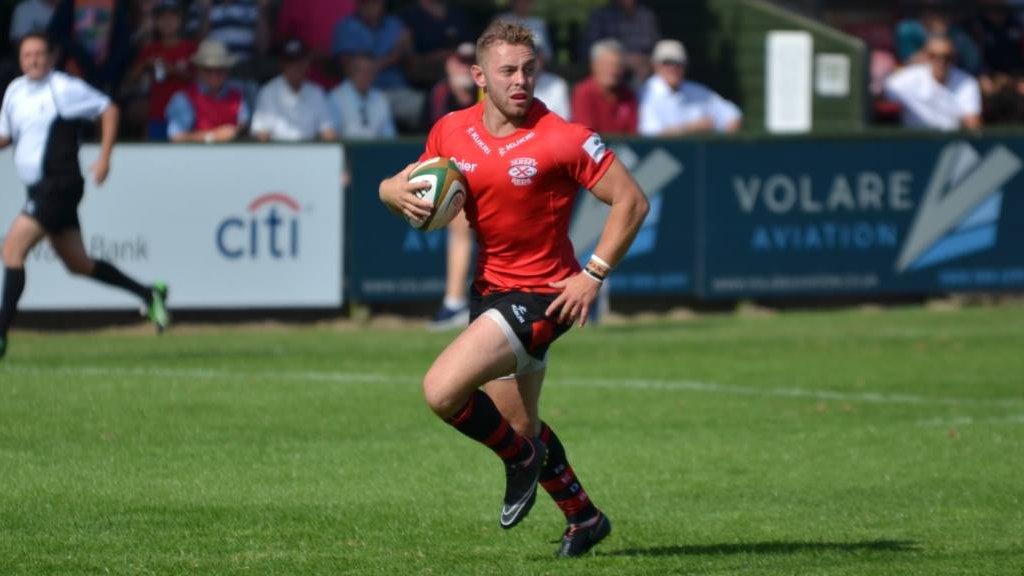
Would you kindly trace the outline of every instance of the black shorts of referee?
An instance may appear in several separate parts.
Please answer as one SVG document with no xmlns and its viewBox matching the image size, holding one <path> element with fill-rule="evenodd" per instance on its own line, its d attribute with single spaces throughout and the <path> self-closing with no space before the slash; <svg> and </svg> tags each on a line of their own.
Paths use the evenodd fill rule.
<svg viewBox="0 0 1024 576">
<path fill-rule="evenodd" d="M 48 234 L 58 234 L 66 230 L 80 228 L 78 208 L 84 193 L 84 179 L 78 174 L 71 173 L 67 174 L 45 175 L 36 183 L 28 186 L 27 199 L 22 212 L 37 221 Z"/>
</svg>

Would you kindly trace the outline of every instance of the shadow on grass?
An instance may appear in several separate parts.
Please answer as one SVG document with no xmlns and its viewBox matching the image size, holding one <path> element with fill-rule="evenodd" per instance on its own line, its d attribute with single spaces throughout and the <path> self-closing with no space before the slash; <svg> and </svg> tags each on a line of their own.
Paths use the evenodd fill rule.
<svg viewBox="0 0 1024 576">
<path fill-rule="evenodd" d="M 645 557 L 757 554 L 762 555 L 777 555 L 822 552 L 842 552 L 846 553 L 863 552 L 911 552 L 919 549 L 917 543 L 912 541 L 884 540 L 872 540 L 859 542 L 767 542 L 697 545 L 656 546 L 647 548 L 631 548 L 603 553 L 599 551 L 598 555 L 614 556 Z"/>
</svg>

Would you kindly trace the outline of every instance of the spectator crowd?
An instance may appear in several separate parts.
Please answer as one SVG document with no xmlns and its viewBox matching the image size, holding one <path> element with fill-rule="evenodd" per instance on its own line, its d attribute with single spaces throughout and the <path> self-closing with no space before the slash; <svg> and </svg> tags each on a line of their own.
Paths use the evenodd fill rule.
<svg viewBox="0 0 1024 576">
<path fill-rule="evenodd" d="M 961 129 L 976 130 L 987 124 L 1024 123 L 1024 3 L 1013 0 L 984 0 L 962 1 L 921 0 L 896 6 L 890 16 L 843 27 L 862 38 L 869 47 L 871 78 L 870 90 L 874 98 L 873 115 L 878 123 L 898 123 L 910 128 L 947 131 Z"/>
<path fill-rule="evenodd" d="M 445 113 L 477 103 L 481 96 L 471 74 L 478 31 L 460 7 L 445 0 L 415 0 L 396 10 L 383 0 L 21 0 L 12 13 L 10 39 L 13 47 L 26 33 L 45 32 L 54 44 L 58 68 L 82 78 L 117 100 L 125 111 L 124 136 L 134 139 L 177 142 L 223 142 L 245 137 L 260 141 L 291 141 L 392 138 L 402 134 L 420 134 Z M 677 134 L 711 131 L 730 132 L 739 129 L 741 117 L 738 107 L 686 77 L 687 51 L 680 41 L 661 38 L 656 14 L 637 0 L 613 0 L 591 12 L 579 52 L 589 59 L 589 75 L 572 85 L 553 68 L 554 50 L 546 22 L 535 13 L 534 0 L 509 0 L 493 17 L 517 21 L 533 31 L 539 60 L 535 94 L 552 112 L 606 134 Z M 6 83 L 18 74 L 14 50 L 3 66 Z"/>
<path fill-rule="evenodd" d="M 125 112 L 124 136 L 133 139 L 179 142 L 222 142 L 244 137 L 262 141 L 291 141 L 392 138 L 402 134 L 422 134 L 443 114 L 475 104 L 481 96 L 472 76 L 477 28 L 460 5 L 444 0 L 407 0 L 395 9 L 388 0 L 20 0 L 12 13 L 9 37 L 13 47 L 28 32 L 46 32 L 56 48 L 58 68 L 81 77 L 118 101 Z M 580 62 L 573 82 L 558 74 L 551 30 L 536 12 L 533 0 L 506 0 L 492 17 L 517 21 L 533 31 L 538 51 L 537 98 L 556 114 L 605 134 L 680 135 L 708 132 L 733 133 L 741 128 L 744 114 L 736 104 L 689 77 L 689 53 L 682 41 L 661 37 L 658 16 L 639 0 L 612 0 L 592 10 L 569 62 Z M 979 129 L 985 123 L 1024 121 L 1024 5 L 1006 0 L 945 3 L 940 0 L 924 0 L 891 22 L 849 29 L 869 43 L 875 118 L 925 130 Z M 18 74 L 13 49 L 0 70 L 5 84 Z"/>
</svg>

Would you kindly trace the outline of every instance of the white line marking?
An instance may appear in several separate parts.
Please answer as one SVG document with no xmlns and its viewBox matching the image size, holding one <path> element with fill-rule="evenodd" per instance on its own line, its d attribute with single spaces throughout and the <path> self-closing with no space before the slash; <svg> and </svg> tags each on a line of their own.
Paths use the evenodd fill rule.
<svg viewBox="0 0 1024 576">
<path fill-rule="evenodd" d="M 683 391 L 725 395 L 807 399 L 854 402 L 889 405 L 932 405 L 955 406 L 960 405 L 1011 406 L 1024 405 L 1024 398 L 1007 398 L 933 397 L 902 393 L 852 392 L 798 388 L 776 388 L 730 385 L 699 381 L 590 378 L 557 378 L 549 378 L 548 385 L 588 388 Z M 0 374 L 15 373 L 37 376 L 45 375 L 111 377 L 129 377 L 203 380 L 309 382 L 347 384 L 363 383 L 417 385 L 421 379 L 418 375 L 332 371 L 271 371 L 247 372 L 230 369 L 203 368 L 153 367 L 123 368 L 90 366 L 46 368 L 13 366 L 0 367 Z"/>
<path fill-rule="evenodd" d="M 977 417 L 964 416 L 944 418 L 938 417 L 914 422 L 919 427 L 935 427 L 966 426 L 976 424 L 1008 424 L 1013 425 L 1020 424 L 1024 424 L 1024 414 L 1018 414 L 1009 416 L 993 417 Z"/>
<path fill-rule="evenodd" d="M 391 376 L 379 373 L 338 372 L 324 371 L 272 371 L 250 372 L 224 369 L 159 367 L 151 368 L 120 368 L 96 366 L 43 368 L 31 367 L 8 367 L 0 369 L 0 373 L 13 372 L 36 376 L 49 375 L 72 376 L 86 376 L 120 378 L 131 377 L 169 379 L 188 379 L 204 381 L 219 380 L 323 382 L 344 384 L 355 383 L 384 383 L 402 380 L 403 376 Z"/>
<path fill-rule="evenodd" d="M 985 405 L 1006 406 L 1024 404 L 1024 398 L 1002 398 L 998 399 L 982 398 L 932 397 L 901 393 L 886 393 L 870 392 L 856 393 L 827 390 L 796 388 L 763 388 L 748 386 L 725 385 L 696 381 L 647 380 L 631 379 L 568 379 L 552 382 L 583 387 L 620 388 L 692 391 L 731 395 L 794 398 L 887 404 L 936 405 Z"/>
</svg>

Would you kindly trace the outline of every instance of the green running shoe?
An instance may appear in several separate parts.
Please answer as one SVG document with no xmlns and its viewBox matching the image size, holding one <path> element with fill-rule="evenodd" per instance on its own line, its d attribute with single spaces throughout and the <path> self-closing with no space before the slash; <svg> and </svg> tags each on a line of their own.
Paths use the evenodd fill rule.
<svg viewBox="0 0 1024 576">
<path fill-rule="evenodd" d="M 151 289 L 151 301 L 148 307 L 147 316 L 155 325 L 158 333 L 162 333 L 169 326 L 170 320 L 170 316 L 166 307 L 166 303 L 168 295 L 168 288 L 166 284 L 162 282 L 156 282 Z"/>
</svg>

